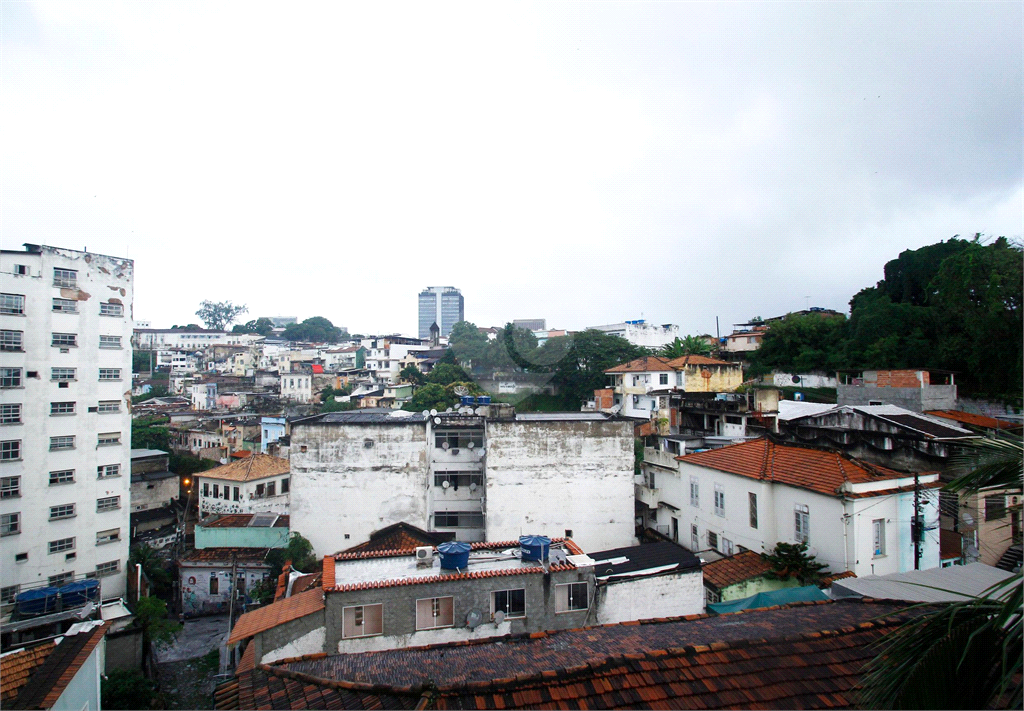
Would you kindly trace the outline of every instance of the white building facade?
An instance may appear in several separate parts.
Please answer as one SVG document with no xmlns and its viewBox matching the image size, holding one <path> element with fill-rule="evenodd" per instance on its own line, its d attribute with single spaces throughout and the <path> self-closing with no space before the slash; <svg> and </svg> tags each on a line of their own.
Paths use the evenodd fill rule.
<svg viewBox="0 0 1024 711">
<path fill-rule="evenodd" d="M 26 252 L 0 250 L 0 271 L 4 279 L 0 316 L 3 361 L 0 370 L 0 452 L 0 563 L 3 573 L 3 599 L 6 603 L 18 590 L 61 585 L 88 577 L 100 579 L 103 599 L 124 595 L 129 539 L 133 265 L 131 260 L 44 246 L 26 245 Z"/>
<path fill-rule="evenodd" d="M 649 323 L 642 319 L 637 319 L 620 323 L 588 327 L 588 330 L 597 330 L 623 338 L 635 345 L 650 348 L 660 348 L 673 342 L 679 335 L 679 326 L 671 324 L 660 325 Z"/>
</svg>

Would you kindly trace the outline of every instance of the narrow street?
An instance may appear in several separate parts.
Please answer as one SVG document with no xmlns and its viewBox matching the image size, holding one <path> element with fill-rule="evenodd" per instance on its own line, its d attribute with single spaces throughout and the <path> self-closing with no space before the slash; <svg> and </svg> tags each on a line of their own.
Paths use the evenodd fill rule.
<svg viewBox="0 0 1024 711">
<path fill-rule="evenodd" d="M 227 633 L 227 615 L 219 615 L 184 621 L 184 627 L 172 645 L 157 645 L 154 650 L 158 669 L 160 689 L 166 700 L 168 709 L 212 709 L 212 691 L 219 681 L 216 677 L 219 667 L 220 650 Z"/>
</svg>

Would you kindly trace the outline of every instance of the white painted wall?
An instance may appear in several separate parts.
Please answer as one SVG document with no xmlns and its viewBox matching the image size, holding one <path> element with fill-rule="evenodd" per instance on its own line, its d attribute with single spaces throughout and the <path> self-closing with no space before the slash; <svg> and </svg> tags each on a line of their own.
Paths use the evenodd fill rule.
<svg viewBox="0 0 1024 711">
<path fill-rule="evenodd" d="M 106 637 L 94 648 L 51 708 L 55 711 L 101 711 L 101 677 L 105 673 Z M 89 632 L 81 632 L 78 634 L 89 634 Z"/>
<path fill-rule="evenodd" d="M 599 586 L 597 590 L 597 624 L 610 624 L 626 621 L 704 613 L 704 593 L 702 572 L 698 571 L 641 578 L 607 583 Z"/>
<path fill-rule="evenodd" d="M 298 657 L 309 654 L 322 653 L 326 642 L 326 627 L 319 627 L 283 646 L 263 654 L 262 659 L 257 663 L 271 663 L 281 659 Z"/>
<path fill-rule="evenodd" d="M 281 514 L 289 514 L 290 509 L 291 493 L 280 494 L 283 480 L 288 479 L 291 485 L 291 473 L 282 475 L 244 482 L 207 477 L 196 475 L 194 484 L 199 502 L 200 513 L 218 513 L 222 514 L 237 513 L 252 513 L 269 511 Z M 263 485 L 265 493 L 267 485 L 274 482 L 276 495 L 257 497 L 256 490 L 258 485 Z M 225 486 L 230 487 L 230 497 L 225 499 L 222 491 Z M 214 483 L 218 485 L 219 496 L 215 497 L 212 495 Z M 239 501 L 234 500 L 234 487 L 239 488 Z M 209 486 L 210 496 L 204 495 L 204 484 Z"/>
</svg>

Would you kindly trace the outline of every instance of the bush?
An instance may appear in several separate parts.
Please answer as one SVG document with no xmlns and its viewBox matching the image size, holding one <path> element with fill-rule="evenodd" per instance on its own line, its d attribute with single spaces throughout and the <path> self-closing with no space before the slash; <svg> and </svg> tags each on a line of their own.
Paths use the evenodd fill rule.
<svg viewBox="0 0 1024 711">
<path fill-rule="evenodd" d="M 121 669 L 110 671 L 101 681 L 101 708 L 106 709 L 144 709 L 151 708 L 157 696 L 156 685 L 148 679 L 137 669 Z"/>
</svg>

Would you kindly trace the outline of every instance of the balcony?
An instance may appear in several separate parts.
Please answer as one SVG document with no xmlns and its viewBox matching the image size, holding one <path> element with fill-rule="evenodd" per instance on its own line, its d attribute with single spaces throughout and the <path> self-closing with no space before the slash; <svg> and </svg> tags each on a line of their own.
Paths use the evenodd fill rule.
<svg viewBox="0 0 1024 711">
<path fill-rule="evenodd" d="M 647 487 L 645 484 L 634 484 L 634 491 L 635 499 L 652 509 L 656 509 L 660 501 L 660 489 Z"/>
<path fill-rule="evenodd" d="M 678 463 L 675 458 L 676 454 L 649 447 L 644 447 L 644 463 L 670 469 L 674 471 L 678 469 Z"/>
</svg>

